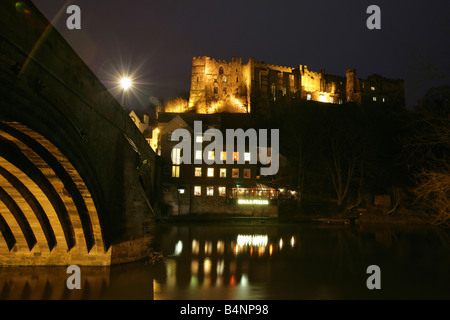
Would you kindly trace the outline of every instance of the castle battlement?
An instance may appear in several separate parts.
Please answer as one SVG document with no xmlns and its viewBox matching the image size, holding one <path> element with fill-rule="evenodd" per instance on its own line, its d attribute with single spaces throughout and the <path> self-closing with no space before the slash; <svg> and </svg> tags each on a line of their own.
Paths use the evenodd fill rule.
<svg viewBox="0 0 450 320">
<path fill-rule="evenodd" d="M 285 72 L 292 73 L 292 72 L 295 68 L 284 66 L 276 65 L 272 64 L 268 64 L 264 62 L 261 62 L 255 61 L 254 64 L 255 67 L 261 68 L 265 68 L 275 70 L 282 72 Z"/>
</svg>

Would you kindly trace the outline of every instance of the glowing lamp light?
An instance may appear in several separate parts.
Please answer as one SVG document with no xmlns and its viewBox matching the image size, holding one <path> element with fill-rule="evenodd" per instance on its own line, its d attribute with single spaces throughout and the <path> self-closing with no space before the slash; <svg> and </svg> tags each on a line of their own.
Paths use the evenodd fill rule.
<svg viewBox="0 0 450 320">
<path fill-rule="evenodd" d="M 125 77 L 120 79 L 120 84 L 121 86 L 125 91 L 131 87 L 132 83 L 131 79 L 127 77 Z"/>
</svg>

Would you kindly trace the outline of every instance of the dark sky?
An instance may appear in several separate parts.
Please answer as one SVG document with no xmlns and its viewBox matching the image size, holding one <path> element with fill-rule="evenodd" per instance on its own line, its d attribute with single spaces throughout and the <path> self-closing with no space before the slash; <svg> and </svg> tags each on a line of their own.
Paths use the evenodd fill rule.
<svg viewBox="0 0 450 320">
<path fill-rule="evenodd" d="M 67 2 L 51 0 L 32 0 L 48 19 L 53 22 L 61 33 L 105 85 L 109 88 L 114 69 L 127 68 L 137 77 L 136 108 L 144 107 L 153 96 L 160 100 L 189 91 L 190 83 L 191 61 L 193 56 L 206 56 L 229 60 L 232 56 L 241 57 L 245 63 L 252 56 L 258 61 L 294 67 L 300 64 L 307 65 L 310 70 L 319 71 L 324 68 L 327 73 L 345 76 L 346 69 L 355 67 L 358 77 L 364 78 L 376 72 L 384 77 L 405 79 L 407 106 L 412 108 L 429 87 L 450 83 L 450 0 L 409 1 L 401 0 L 312 0 L 274 1 L 264 0 L 254 1 L 246 0 L 210 1 L 190 0 L 131 0 L 123 1 L 101 0 L 76 0 Z M 81 30 L 68 30 L 66 26 L 68 15 L 64 9 L 71 4 L 79 5 L 81 12 Z M 366 26 L 367 15 L 366 10 L 371 3 L 381 7 L 381 30 L 369 30 Z"/>
</svg>

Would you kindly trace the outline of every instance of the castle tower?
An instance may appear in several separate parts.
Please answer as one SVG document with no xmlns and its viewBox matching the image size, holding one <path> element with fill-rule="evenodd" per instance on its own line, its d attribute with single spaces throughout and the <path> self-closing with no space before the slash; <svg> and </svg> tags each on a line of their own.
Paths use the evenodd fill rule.
<svg viewBox="0 0 450 320">
<path fill-rule="evenodd" d="M 195 107 L 200 108 L 205 108 L 206 104 L 205 87 L 206 89 L 206 67 L 209 57 L 193 57 L 192 61 L 191 84 L 189 102 L 189 110 Z"/>
<path fill-rule="evenodd" d="M 356 77 L 356 73 L 355 69 L 348 69 L 346 72 L 346 98 L 347 102 L 355 102 L 360 104 L 361 102 L 361 94 L 359 86 L 359 82 L 357 78 Z"/>
</svg>

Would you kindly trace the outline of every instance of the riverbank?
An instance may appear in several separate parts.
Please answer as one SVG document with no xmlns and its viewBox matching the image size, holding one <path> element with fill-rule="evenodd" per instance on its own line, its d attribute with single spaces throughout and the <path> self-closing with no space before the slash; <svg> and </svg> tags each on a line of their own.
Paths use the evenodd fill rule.
<svg viewBox="0 0 450 320">
<path fill-rule="evenodd" d="M 268 224 L 288 224 L 292 223 L 299 224 L 340 224 L 345 225 L 368 224 L 391 224 L 414 225 L 431 225 L 430 219 L 425 212 L 408 210 L 404 209 L 398 210 L 394 213 L 387 214 L 382 210 L 375 207 L 370 209 L 357 209 L 343 212 L 337 210 L 321 211 L 321 213 L 314 212 L 311 214 L 299 213 L 288 215 L 281 215 L 278 217 L 269 217 L 233 215 L 225 215 L 191 214 L 172 216 L 156 216 L 156 223 L 180 223 L 184 224 L 195 223 L 222 223 L 245 224 L 255 225 Z"/>
</svg>

